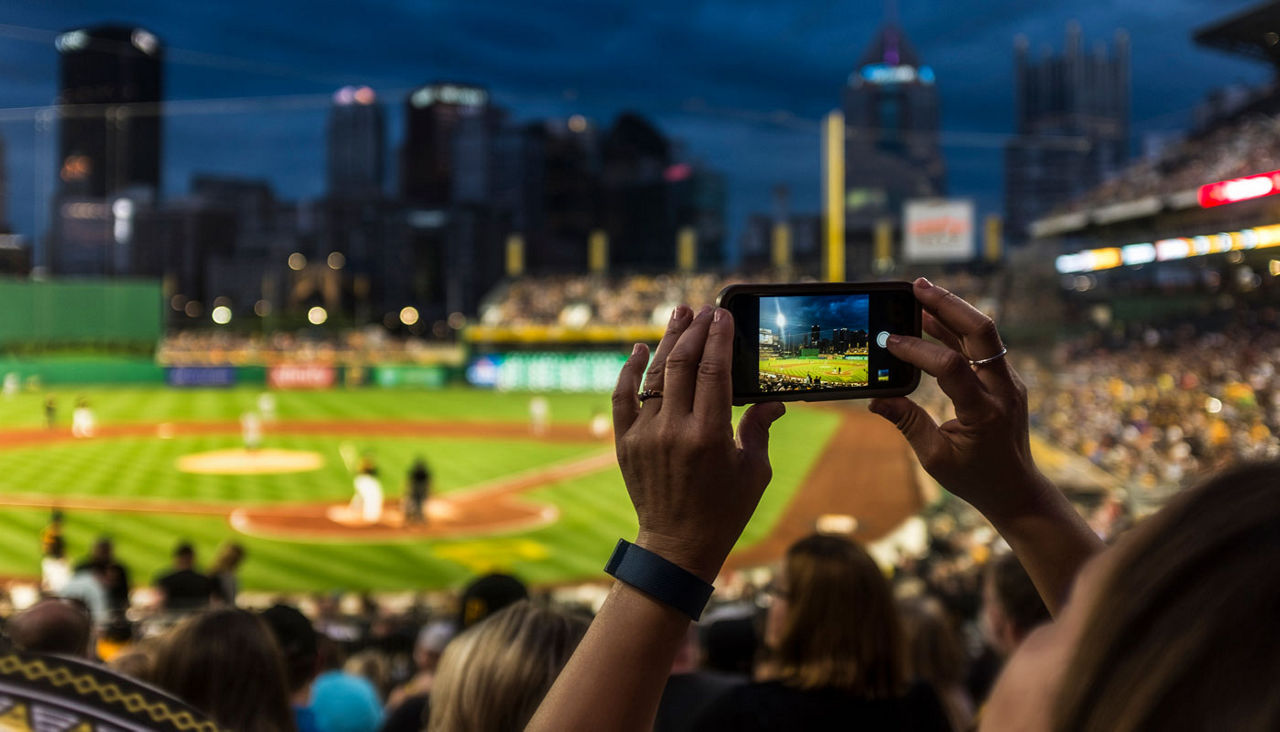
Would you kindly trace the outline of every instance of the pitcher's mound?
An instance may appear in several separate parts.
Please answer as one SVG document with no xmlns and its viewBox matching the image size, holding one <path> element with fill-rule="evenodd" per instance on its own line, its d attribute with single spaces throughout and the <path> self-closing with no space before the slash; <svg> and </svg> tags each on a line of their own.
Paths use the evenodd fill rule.
<svg viewBox="0 0 1280 732">
<path fill-rule="evenodd" d="M 274 449 L 249 450 L 242 448 L 193 453 L 177 459 L 177 470 L 189 473 L 221 475 L 244 475 L 306 472 L 321 469 L 324 464 L 324 457 L 317 452 Z"/>
</svg>

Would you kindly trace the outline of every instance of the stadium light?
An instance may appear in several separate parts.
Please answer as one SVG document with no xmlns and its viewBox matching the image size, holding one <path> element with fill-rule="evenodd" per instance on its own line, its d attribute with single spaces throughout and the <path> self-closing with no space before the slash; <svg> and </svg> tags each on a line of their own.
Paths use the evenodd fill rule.
<svg viewBox="0 0 1280 732">
<path fill-rule="evenodd" d="M 342 270 L 346 263 L 346 258 L 342 253 L 334 251 L 330 253 L 327 258 L 327 264 L 330 269 L 335 270 Z"/>
<path fill-rule="evenodd" d="M 322 306 L 314 306 L 308 310 L 307 316 L 308 322 L 314 325 L 323 325 L 327 320 L 327 311 Z"/>
<path fill-rule="evenodd" d="M 287 263 L 290 269 L 296 271 L 301 271 L 307 266 L 307 260 L 305 256 L 299 252 L 295 252 L 290 254 L 287 260 Z"/>
<path fill-rule="evenodd" d="M 212 320 L 215 324 L 222 325 L 228 324 L 232 318 L 232 311 L 228 306 L 220 305 L 212 309 L 211 316 Z"/>
<path fill-rule="evenodd" d="M 420 315 L 417 309 L 411 306 L 407 306 L 402 308 L 399 314 L 399 319 L 402 324 L 406 326 L 411 326 L 416 324 L 419 320 Z"/>
<path fill-rule="evenodd" d="M 260 317 L 265 317 L 271 313 L 271 305 L 269 301 L 263 299 L 257 301 L 254 306 L 254 314 Z"/>
<path fill-rule="evenodd" d="M 1201 186 L 1198 191 L 1198 201 L 1202 208 L 1207 208 L 1274 195 L 1280 192 L 1280 170 L 1241 178 L 1216 182 Z"/>
</svg>

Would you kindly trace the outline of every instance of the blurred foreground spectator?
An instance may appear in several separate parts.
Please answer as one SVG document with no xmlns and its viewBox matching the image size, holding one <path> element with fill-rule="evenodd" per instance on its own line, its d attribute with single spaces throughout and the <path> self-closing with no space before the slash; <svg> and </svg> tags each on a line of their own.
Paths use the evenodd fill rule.
<svg viewBox="0 0 1280 732">
<path fill-rule="evenodd" d="M 195 549 L 190 543 L 182 542 L 174 550 L 174 568 L 159 577 L 155 584 L 163 595 L 162 608 L 171 612 L 182 612 L 198 610 L 207 606 L 213 593 L 213 587 L 209 578 L 195 569 Z"/>
<path fill-rule="evenodd" d="M 518 732 L 524 728 L 586 631 L 589 622 L 573 615 L 535 607 L 526 600 L 522 600 L 494 614 L 457 637 L 444 651 L 433 689 L 428 730 L 432 732 L 471 730 L 478 732 Z"/>
</svg>

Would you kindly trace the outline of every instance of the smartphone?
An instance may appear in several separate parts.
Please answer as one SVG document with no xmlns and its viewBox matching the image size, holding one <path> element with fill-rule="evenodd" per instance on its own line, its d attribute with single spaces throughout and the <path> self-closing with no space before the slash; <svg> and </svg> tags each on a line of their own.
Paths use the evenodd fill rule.
<svg viewBox="0 0 1280 732">
<path fill-rule="evenodd" d="M 878 282 L 874 283 L 838 283 L 731 285 L 719 293 L 717 304 L 733 313 L 735 325 L 733 364 L 733 401 L 735 405 L 769 401 L 814 401 L 909 395 L 919 383 L 919 369 L 892 356 L 884 345 L 889 334 L 921 335 L 921 310 L 909 282 Z"/>
</svg>

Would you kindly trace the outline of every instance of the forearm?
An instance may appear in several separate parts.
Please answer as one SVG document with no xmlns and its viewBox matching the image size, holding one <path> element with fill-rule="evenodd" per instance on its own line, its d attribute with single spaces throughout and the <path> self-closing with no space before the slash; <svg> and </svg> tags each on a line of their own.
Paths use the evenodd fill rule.
<svg viewBox="0 0 1280 732">
<path fill-rule="evenodd" d="M 1004 512 L 984 512 L 1000 534 L 1007 541 L 1032 580 L 1050 612 L 1056 616 L 1065 603 L 1075 577 L 1088 559 L 1103 548 L 1103 543 L 1078 514 L 1064 495 L 1043 476 L 1035 476 L 1028 491 L 1029 499 L 1015 510 Z"/>
<path fill-rule="evenodd" d="M 586 634 L 544 700 L 526 730 L 650 730 L 674 658 L 688 628 L 689 617 L 618 581 Z"/>
</svg>

